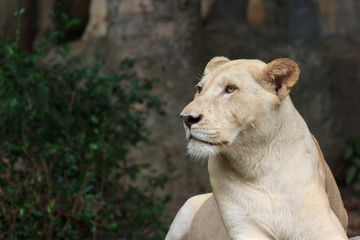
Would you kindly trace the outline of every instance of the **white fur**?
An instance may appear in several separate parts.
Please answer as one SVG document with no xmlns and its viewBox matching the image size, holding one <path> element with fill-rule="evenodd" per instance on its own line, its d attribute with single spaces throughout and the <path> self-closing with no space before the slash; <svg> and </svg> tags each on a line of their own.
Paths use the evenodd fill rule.
<svg viewBox="0 0 360 240">
<path fill-rule="evenodd" d="M 83 40 L 87 40 L 93 38 L 104 36 L 106 35 L 107 31 L 107 0 L 91 0 L 90 4 L 89 13 L 89 21 L 82 37 Z"/>
<path fill-rule="evenodd" d="M 166 240 L 174 240 L 172 239 L 184 240 L 188 239 L 188 233 L 190 230 L 191 225 L 191 221 L 189 221 L 189 219 L 193 219 L 194 216 L 203 203 L 213 194 L 207 193 L 209 194 L 204 194 L 193 197 L 187 200 L 185 204 L 183 206 L 178 212 L 174 220 L 171 225 L 168 233 L 165 239 Z"/>
</svg>

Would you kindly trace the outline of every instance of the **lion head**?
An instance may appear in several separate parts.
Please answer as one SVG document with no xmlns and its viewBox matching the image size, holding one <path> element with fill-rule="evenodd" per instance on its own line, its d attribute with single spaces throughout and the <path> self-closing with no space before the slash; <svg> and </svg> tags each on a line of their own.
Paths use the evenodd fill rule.
<svg viewBox="0 0 360 240">
<path fill-rule="evenodd" d="M 199 83 L 195 85 L 196 91 L 194 100 L 187 105 L 183 110 L 180 115 L 184 122 L 184 126 L 188 143 L 188 153 L 194 157 L 199 158 L 212 156 L 227 150 L 243 141 L 245 136 L 253 136 L 264 134 L 268 129 L 272 128 L 272 119 L 283 102 L 290 101 L 288 95 L 294 85 L 298 79 L 299 75 L 299 70 L 297 64 L 289 59 L 278 59 L 267 64 L 259 60 L 235 60 L 231 61 L 227 58 L 223 57 L 215 57 L 206 66 L 203 77 Z"/>
</svg>

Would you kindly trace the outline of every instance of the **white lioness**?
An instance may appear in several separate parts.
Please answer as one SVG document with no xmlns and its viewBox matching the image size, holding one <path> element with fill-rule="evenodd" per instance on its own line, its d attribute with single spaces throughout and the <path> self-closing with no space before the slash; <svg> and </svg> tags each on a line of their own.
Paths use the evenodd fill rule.
<svg viewBox="0 0 360 240">
<path fill-rule="evenodd" d="M 309 131 L 307 125 L 294 107 L 288 94 L 298 79 L 299 71 L 297 64 L 289 59 L 277 59 L 268 64 L 258 60 L 230 60 L 224 57 L 215 57 L 207 64 L 204 77 L 196 86 L 197 92 L 193 101 L 185 107 L 180 116 L 184 119 L 189 154 L 196 158 L 209 157 L 208 168 L 213 193 L 196 196 L 188 200 L 177 214 L 166 237 L 167 240 L 184 239 L 242 239 L 313 240 L 348 239 L 346 235 L 348 219 L 335 181 L 316 141 Z"/>
</svg>

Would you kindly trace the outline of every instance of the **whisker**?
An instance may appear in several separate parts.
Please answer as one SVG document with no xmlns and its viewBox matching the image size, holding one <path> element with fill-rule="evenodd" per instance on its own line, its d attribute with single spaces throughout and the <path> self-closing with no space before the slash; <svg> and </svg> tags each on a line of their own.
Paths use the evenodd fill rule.
<svg viewBox="0 0 360 240">
<path fill-rule="evenodd" d="M 219 130 L 219 128 L 211 127 L 207 127 L 207 128 L 196 126 L 192 126 L 192 128 L 190 129 L 195 130 L 203 130 L 207 131 L 214 130 Z"/>
<path fill-rule="evenodd" d="M 197 80 L 198 78 L 199 82 L 203 77 L 203 72 L 199 69 L 197 68 L 195 72 L 193 73 L 195 76 Z"/>
</svg>

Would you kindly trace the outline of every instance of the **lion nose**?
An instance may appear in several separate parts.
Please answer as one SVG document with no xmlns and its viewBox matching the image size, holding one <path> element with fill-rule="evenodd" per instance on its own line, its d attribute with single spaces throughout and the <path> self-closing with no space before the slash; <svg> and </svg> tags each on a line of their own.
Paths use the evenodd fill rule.
<svg viewBox="0 0 360 240">
<path fill-rule="evenodd" d="M 198 123 L 202 118 L 203 115 L 201 113 L 200 115 L 196 117 L 189 115 L 180 115 L 180 116 L 183 120 L 186 125 L 189 129 L 191 128 L 192 124 Z"/>
</svg>

